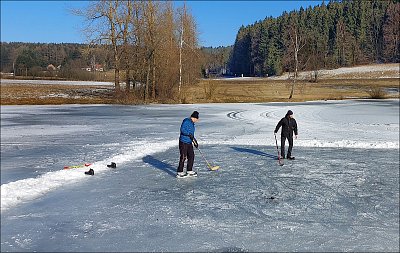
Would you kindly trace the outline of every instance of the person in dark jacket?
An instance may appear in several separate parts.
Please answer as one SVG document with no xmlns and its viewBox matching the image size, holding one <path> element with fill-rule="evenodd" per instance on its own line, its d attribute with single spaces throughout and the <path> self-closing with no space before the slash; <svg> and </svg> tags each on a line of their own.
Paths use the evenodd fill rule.
<svg viewBox="0 0 400 253">
<path fill-rule="evenodd" d="M 194 157 L 194 153 L 193 144 L 197 149 L 198 145 L 196 138 L 194 137 L 195 129 L 195 124 L 199 119 L 199 113 L 196 111 L 194 111 L 189 118 L 185 118 L 182 123 L 180 129 L 179 145 L 180 155 L 180 159 L 179 164 L 177 170 L 177 178 L 182 178 L 188 176 L 197 176 L 197 173 L 193 171 Z M 187 168 L 186 172 L 183 171 L 184 163 L 187 158 Z"/>
<path fill-rule="evenodd" d="M 290 109 L 285 116 L 285 117 L 280 120 L 277 125 L 274 132 L 276 134 L 278 131 L 280 127 L 282 127 L 281 132 L 281 159 L 285 159 L 285 142 L 288 138 L 289 146 L 287 154 L 287 159 L 293 160 L 295 158 L 291 156 L 293 145 L 293 131 L 296 139 L 297 139 L 298 133 L 297 125 L 296 121 L 293 117 L 293 113 Z"/>
</svg>

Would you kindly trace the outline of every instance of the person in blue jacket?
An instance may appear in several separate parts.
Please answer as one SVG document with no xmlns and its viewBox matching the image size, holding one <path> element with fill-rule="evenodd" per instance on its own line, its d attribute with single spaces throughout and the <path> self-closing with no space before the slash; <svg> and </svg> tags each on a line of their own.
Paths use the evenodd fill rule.
<svg viewBox="0 0 400 253">
<path fill-rule="evenodd" d="M 180 129 L 179 146 L 180 156 L 179 165 L 177 169 L 177 178 L 181 178 L 189 176 L 197 176 L 197 173 L 193 171 L 194 157 L 194 152 L 193 145 L 198 149 L 198 144 L 196 138 L 194 137 L 195 129 L 195 124 L 199 119 L 199 112 L 194 111 L 189 118 L 185 118 L 182 123 Z M 184 163 L 187 158 L 187 168 L 186 172 L 183 171 Z"/>
</svg>

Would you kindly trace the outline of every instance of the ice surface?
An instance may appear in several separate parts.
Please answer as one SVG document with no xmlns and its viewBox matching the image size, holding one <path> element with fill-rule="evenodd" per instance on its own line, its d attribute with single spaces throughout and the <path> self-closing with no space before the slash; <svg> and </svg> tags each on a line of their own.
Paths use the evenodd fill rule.
<svg viewBox="0 0 400 253">
<path fill-rule="evenodd" d="M 119 251 L 174 251 L 250 252 L 284 251 L 399 251 L 399 100 L 356 100 L 295 103 L 120 106 L 101 105 L 31 106 L 1 106 L 1 251 Z M 208 171 L 200 154 L 196 153 L 195 168 L 200 173 L 197 178 L 175 179 L 178 158 L 177 141 L 181 120 L 194 110 L 200 111 L 200 121 L 197 125 L 196 134 L 201 150 L 212 164 L 222 166 L 218 171 Z M 283 167 L 277 166 L 275 142 L 273 132 L 275 125 L 288 109 L 292 110 L 299 126 L 299 135 L 294 148 L 295 161 L 285 161 Z M 93 162 L 94 176 L 84 175 L 88 168 L 62 170 L 65 165 L 81 164 L 86 162 Z M 117 169 L 106 168 L 112 161 L 117 163 Z"/>
</svg>

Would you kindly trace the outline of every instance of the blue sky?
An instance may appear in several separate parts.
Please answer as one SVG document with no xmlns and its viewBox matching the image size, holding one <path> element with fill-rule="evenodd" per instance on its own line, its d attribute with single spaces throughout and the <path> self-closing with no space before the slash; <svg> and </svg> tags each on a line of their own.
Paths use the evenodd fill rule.
<svg viewBox="0 0 400 253">
<path fill-rule="evenodd" d="M 55 43 L 85 43 L 85 39 L 81 33 L 80 30 L 83 19 L 72 14 L 68 10 L 74 8 L 83 8 L 88 5 L 88 1 L 7 1 L 1 0 L 1 41 L 6 42 L 32 42 Z M 284 11 L 298 10 L 301 6 L 305 7 L 319 5 L 323 1 L 284 1 L 187 1 L 187 4 L 196 20 L 198 26 L 200 43 L 201 46 L 228 46 L 234 43 L 237 32 L 241 25 L 249 25 L 268 16 L 278 17 Z M 175 1 L 176 6 L 182 5 L 183 1 Z"/>
</svg>

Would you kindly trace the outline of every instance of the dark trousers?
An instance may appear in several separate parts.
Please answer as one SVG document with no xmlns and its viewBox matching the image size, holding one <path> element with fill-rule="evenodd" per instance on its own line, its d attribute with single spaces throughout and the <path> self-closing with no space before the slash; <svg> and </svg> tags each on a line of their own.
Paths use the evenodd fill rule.
<svg viewBox="0 0 400 253">
<path fill-rule="evenodd" d="M 187 158 L 187 171 L 192 171 L 194 160 L 194 150 L 192 144 L 188 144 L 184 143 L 181 141 L 179 141 L 179 145 L 180 157 L 179 165 L 177 169 L 177 172 L 183 172 L 184 164 L 184 163 Z"/>
<path fill-rule="evenodd" d="M 291 157 L 292 150 L 293 146 L 293 136 L 283 136 L 282 134 L 281 139 L 281 156 L 284 157 L 285 157 L 285 143 L 286 139 L 288 139 L 289 145 L 288 151 L 287 153 L 287 157 Z"/>
</svg>

